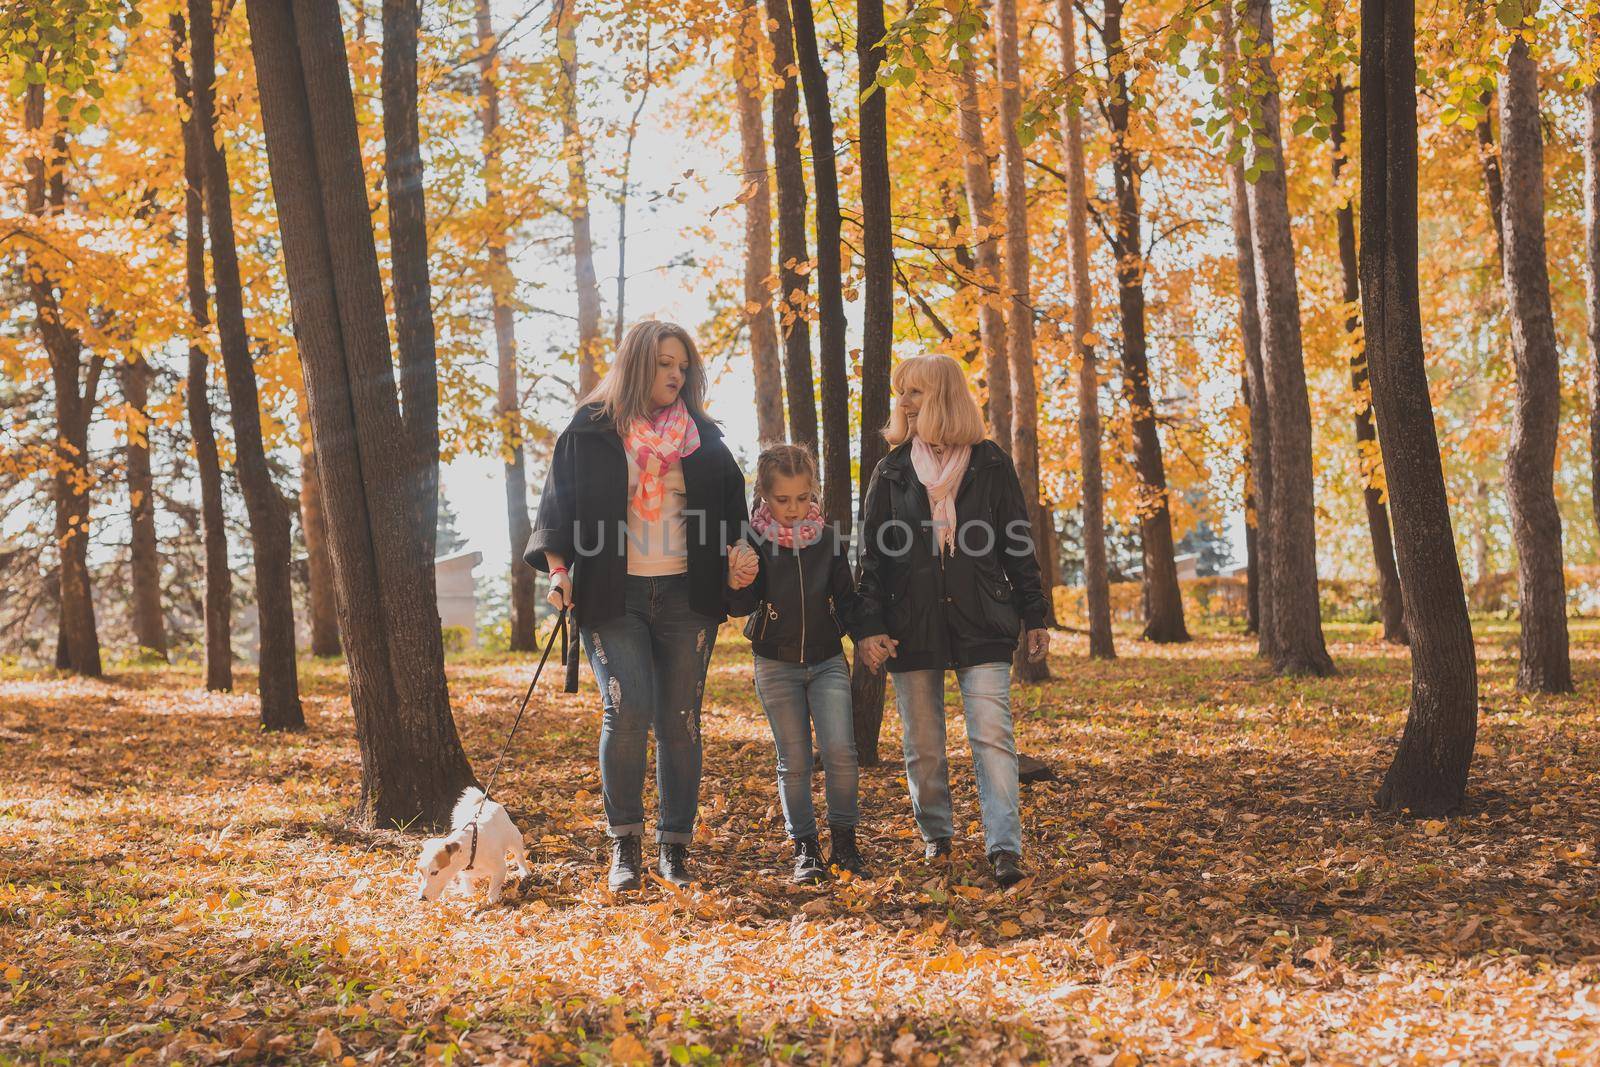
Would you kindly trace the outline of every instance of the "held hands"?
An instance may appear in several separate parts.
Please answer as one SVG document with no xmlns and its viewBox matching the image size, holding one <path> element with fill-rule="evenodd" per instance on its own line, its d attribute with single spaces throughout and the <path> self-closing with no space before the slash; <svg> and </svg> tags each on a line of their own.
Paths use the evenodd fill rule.
<svg viewBox="0 0 1600 1067">
<path fill-rule="evenodd" d="M 856 643 L 857 654 L 862 658 L 872 672 L 876 673 L 881 670 L 885 663 L 897 653 L 898 642 L 885 634 L 877 634 L 863 639 Z"/>
<path fill-rule="evenodd" d="M 1040 628 L 1026 631 L 1026 652 L 1028 661 L 1036 663 L 1043 661 L 1048 653 L 1050 645 L 1050 634 L 1048 629 Z"/>
<path fill-rule="evenodd" d="M 728 585 L 730 589 L 742 589 L 750 585 L 759 573 L 759 560 L 756 553 L 749 544 L 741 540 L 730 546 L 728 558 Z"/>
</svg>

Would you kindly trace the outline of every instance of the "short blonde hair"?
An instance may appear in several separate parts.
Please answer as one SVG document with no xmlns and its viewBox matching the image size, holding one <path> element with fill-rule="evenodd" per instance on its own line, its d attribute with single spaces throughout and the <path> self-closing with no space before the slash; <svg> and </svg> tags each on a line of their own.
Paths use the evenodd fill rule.
<svg viewBox="0 0 1600 1067">
<path fill-rule="evenodd" d="M 650 396 L 655 381 L 660 343 L 664 338 L 673 337 L 682 342 L 688 357 L 688 369 L 680 396 L 692 415 L 705 419 L 704 402 L 707 380 L 702 359 L 689 331 L 674 323 L 647 319 L 635 323 L 624 337 L 609 371 L 594 389 L 580 400 L 580 406 L 599 402 L 605 414 L 611 417 L 619 433 L 626 434 L 635 419 L 650 417 L 651 411 Z"/>
<path fill-rule="evenodd" d="M 916 435 L 930 445 L 945 446 L 974 445 L 986 437 L 982 413 L 968 385 L 961 365 L 952 357 L 942 354 L 930 354 L 905 359 L 894 367 L 890 384 L 897 397 L 889 420 L 882 432 L 885 439 L 892 447 L 904 443 L 911 435 L 899 395 L 911 387 L 919 388 L 923 396 L 917 419 Z"/>
</svg>

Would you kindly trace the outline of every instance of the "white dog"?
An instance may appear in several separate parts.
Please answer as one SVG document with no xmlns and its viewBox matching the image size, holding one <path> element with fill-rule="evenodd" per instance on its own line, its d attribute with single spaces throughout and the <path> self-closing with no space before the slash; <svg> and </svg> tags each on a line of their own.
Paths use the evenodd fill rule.
<svg viewBox="0 0 1600 1067">
<path fill-rule="evenodd" d="M 448 836 L 427 840 L 417 864 L 420 900 L 434 901 L 454 882 L 488 881 L 488 899 L 491 904 L 499 903 L 508 869 L 507 852 L 513 856 L 513 870 L 520 876 L 528 875 L 524 840 L 501 804 L 492 800 L 484 801 L 483 791 L 471 786 L 462 793 L 453 811 L 452 830 Z M 472 824 L 476 815 L 477 841 L 474 854 Z"/>
</svg>

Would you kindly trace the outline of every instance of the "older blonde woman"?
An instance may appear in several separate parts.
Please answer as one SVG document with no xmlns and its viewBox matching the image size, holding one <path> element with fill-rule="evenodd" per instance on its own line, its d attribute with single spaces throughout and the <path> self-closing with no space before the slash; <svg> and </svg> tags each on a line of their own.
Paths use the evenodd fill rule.
<svg viewBox="0 0 1600 1067">
<path fill-rule="evenodd" d="M 861 654 L 872 669 L 889 666 L 903 728 L 906 772 L 913 809 L 931 860 L 950 854 L 953 823 L 946 745 L 944 682 L 947 669 L 956 672 L 977 782 L 988 857 L 997 881 L 1006 886 L 1023 878 L 1016 750 L 1009 704 L 1011 659 L 1025 627 L 1029 658 L 1040 659 L 1047 653 L 1046 605 L 1024 497 L 1010 455 L 985 436 L 981 413 L 958 362 L 946 356 L 932 354 L 901 361 L 891 377 L 896 403 L 883 435 L 893 449 L 879 463 L 869 484 L 861 530 L 859 591 L 863 602 Z"/>
</svg>

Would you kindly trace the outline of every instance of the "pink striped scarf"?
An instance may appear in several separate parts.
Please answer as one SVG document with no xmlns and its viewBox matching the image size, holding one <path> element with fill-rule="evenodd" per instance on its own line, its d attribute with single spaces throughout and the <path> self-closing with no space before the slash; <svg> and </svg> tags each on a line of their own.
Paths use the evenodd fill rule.
<svg viewBox="0 0 1600 1067">
<path fill-rule="evenodd" d="M 699 431 L 681 396 L 672 404 L 659 409 L 647 418 L 635 418 L 624 436 L 625 449 L 639 470 L 637 485 L 630 501 L 630 509 L 645 522 L 660 519 L 665 492 L 664 478 L 674 463 L 693 453 L 700 445 Z"/>
<path fill-rule="evenodd" d="M 820 509 L 815 502 L 811 504 L 805 516 L 793 526 L 784 526 L 778 523 L 768 504 L 763 500 L 751 517 L 751 527 L 757 534 L 766 539 L 775 541 L 781 548 L 792 549 L 796 547 L 797 536 L 801 548 L 820 539 L 824 526 Z"/>
</svg>

